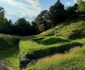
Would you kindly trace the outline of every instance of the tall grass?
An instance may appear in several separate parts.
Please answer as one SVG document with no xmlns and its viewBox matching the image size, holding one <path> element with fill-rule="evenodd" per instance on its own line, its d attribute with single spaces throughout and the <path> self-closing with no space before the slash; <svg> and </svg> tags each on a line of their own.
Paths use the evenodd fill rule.
<svg viewBox="0 0 85 70">
<path fill-rule="evenodd" d="M 84 57 L 85 53 L 85 47 L 80 48 L 80 47 L 72 49 L 71 49 L 70 53 L 62 54 L 56 54 L 50 57 L 43 58 L 39 60 L 38 61 L 35 65 L 31 65 L 31 66 L 23 70 L 84 70 L 85 68 L 85 64 L 84 66 L 85 62 L 85 55 Z"/>
<path fill-rule="evenodd" d="M 9 70 L 16 70 L 14 69 L 19 70 L 19 45 L 18 47 L 19 42 L 19 38 L 10 36 L 9 34 L 9 36 L 5 35 L 1 35 L 0 38 L 0 60 L 4 62 L 0 62 L 0 64 L 3 64 L 3 68 L 4 68 L 7 70 L 11 69 Z M 3 70 L 5 69 L 1 69 Z"/>
</svg>

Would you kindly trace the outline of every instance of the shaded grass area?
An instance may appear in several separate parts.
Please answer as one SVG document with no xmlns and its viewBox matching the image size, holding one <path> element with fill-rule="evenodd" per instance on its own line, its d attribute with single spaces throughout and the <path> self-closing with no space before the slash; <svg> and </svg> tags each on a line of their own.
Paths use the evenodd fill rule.
<svg viewBox="0 0 85 70">
<path fill-rule="evenodd" d="M 26 57 L 30 59 L 38 59 L 43 57 L 50 56 L 56 53 L 65 53 L 65 51 L 68 51 L 72 48 L 78 46 L 82 46 L 83 44 L 75 42 L 74 43 L 66 44 L 60 46 L 56 46 L 50 47 L 43 49 L 43 48 L 39 50 L 36 50 L 31 53 L 27 53 Z"/>
<path fill-rule="evenodd" d="M 19 42 L 19 38 L 10 36 L 9 34 L 9 36 L 3 35 L 5 36 L 1 35 L 0 36 L 0 60 L 4 61 L 2 62 L 5 62 L 0 64 L 4 64 L 5 69 L 7 70 L 9 70 L 8 68 L 9 66 L 12 70 L 16 70 L 14 69 L 19 70 L 19 45 L 18 47 Z M 8 69 L 6 69 L 6 68 L 7 68 Z"/>
<path fill-rule="evenodd" d="M 68 42 L 70 41 L 62 38 L 58 38 L 55 36 L 47 36 L 44 38 L 45 37 L 35 38 L 31 40 L 34 41 L 40 44 L 46 45 L 50 45 L 58 43 L 67 42 Z"/>
<path fill-rule="evenodd" d="M 56 38 L 56 36 L 49 37 L 45 36 L 47 37 L 41 36 L 37 36 L 39 37 L 34 37 L 30 39 L 29 38 L 25 39 L 23 39 L 21 40 L 19 45 L 20 47 L 20 53 L 21 57 L 26 57 L 24 56 L 28 53 L 29 54 L 31 54 L 35 51 L 43 51 L 44 53 L 44 50 L 46 51 L 53 47 L 56 47 L 54 49 L 59 46 L 65 44 L 69 44 L 69 41 L 65 39 L 61 38 Z M 49 41 L 49 39 L 50 39 L 50 40 Z M 60 42 L 59 43 L 59 41 L 60 41 Z M 47 50 L 45 50 L 45 49 L 46 49 Z M 50 52 L 50 51 L 49 50 L 49 52 Z"/>
<path fill-rule="evenodd" d="M 83 45 L 85 42 L 85 38 L 81 39 L 71 40 L 69 40 L 62 38 L 61 39 L 66 41 L 58 42 L 57 43 L 57 39 L 55 43 L 53 42 L 52 41 L 53 40 L 48 40 L 50 37 L 51 39 L 51 37 L 56 39 L 58 37 L 56 36 L 45 36 L 47 37 L 43 36 L 37 36 L 39 37 L 34 37 L 30 39 L 29 38 L 23 39 L 21 40 L 19 44 L 20 48 L 20 54 L 21 58 L 25 58 L 23 57 L 28 56 L 28 58 L 39 58 L 37 57 L 41 58 L 41 55 L 43 57 L 51 55 L 54 53 L 63 53 L 63 52 L 68 50 L 74 47 Z M 51 45 L 46 45 L 42 44 L 42 41 L 45 40 L 47 39 L 47 41 L 49 41 L 48 43 Z M 50 44 L 50 41 L 51 43 L 52 43 L 54 44 Z"/>
<path fill-rule="evenodd" d="M 74 40 L 74 39 L 78 39 L 85 38 L 85 28 L 82 29 L 73 31 L 71 35 L 70 34 L 69 39 Z"/>
</svg>

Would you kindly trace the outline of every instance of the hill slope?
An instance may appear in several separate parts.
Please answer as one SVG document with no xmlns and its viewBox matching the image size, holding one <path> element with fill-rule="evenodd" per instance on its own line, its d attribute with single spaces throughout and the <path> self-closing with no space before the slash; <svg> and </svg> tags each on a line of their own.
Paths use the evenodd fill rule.
<svg viewBox="0 0 85 70">
<path fill-rule="evenodd" d="M 18 43 L 19 45 L 19 38 L 8 35 L 6 35 L 0 34 L 0 70 L 19 70 L 19 48 Z"/>
<path fill-rule="evenodd" d="M 44 32 L 38 35 L 29 37 L 23 37 L 20 42 L 19 44 L 20 48 L 20 51 L 21 59 L 23 58 L 27 58 L 31 60 L 36 60 L 33 62 L 31 61 L 31 62 L 25 70 L 73 70 L 77 69 L 78 70 L 82 69 L 83 70 L 85 67 L 84 65 L 85 61 L 81 59 L 84 59 L 85 57 L 82 57 L 83 54 L 84 56 L 85 47 L 84 49 L 85 39 L 85 19 L 81 18 L 82 19 L 76 19 L 72 21 L 68 21 L 60 24 L 55 27 Z M 83 46 L 83 48 L 79 49 L 81 48 L 75 49 L 76 50 L 75 52 L 73 51 L 75 50 L 69 51 L 73 48 L 77 47 L 81 47 Z M 81 53 L 76 53 L 76 52 L 80 52 Z M 37 62 L 35 61 L 38 60 Z"/>
</svg>

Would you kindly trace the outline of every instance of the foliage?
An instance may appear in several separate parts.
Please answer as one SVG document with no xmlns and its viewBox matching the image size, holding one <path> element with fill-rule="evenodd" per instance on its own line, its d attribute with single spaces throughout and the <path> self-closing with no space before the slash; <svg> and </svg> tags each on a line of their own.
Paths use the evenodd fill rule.
<svg viewBox="0 0 85 70">
<path fill-rule="evenodd" d="M 71 6 L 67 7 L 66 11 L 66 15 L 67 19 L 73 19 L 78 17 L 76 16 L 78 16 L 76 11 L 78 6 L 76 3 L 74 6 Z"/>
<path fill-rule="evenodd" d="M 5 13 L 4 8 L 0 7 L 0 25 L 3 24 L 4 18 L 4 11 Z"/>
<path fill-rule="evenodd" d="M 80 0 L 78 7 L 78 11 L 85 14 L 85 1 Z"/>
<path fill-rule="evenodd" d="M 40 31 L 38 27 L 38 26 L 35 21 L 32 21 L 32 26 L 31 27 L 32 31 L 31 29 L 31 34 L 35 35 L 36 34 L 40 33 Z"/>
<path fill-rule="evenodd" d="M 60 1 L 57 1 L 54 5 L 50 7 L 49 12 L 52 20 L 54 21 L 54 25 L 57 25 L 55 24 L 63 21 L 65 17 L 64 14 L 65 13 L 64 6 Z M 62 17 L 63 19 L 61 19 Z"/>
<path fill-rule="evenodd" d="M 0 33 L 11 34 L 20 35 L 24 35 L 22 36 L 27 35 L 35 35 L 47 30 L 54 27 L 56 25 L 58 25 L 65 21 L 69 20 L 76 19 L 81 16 L 83 16 L 79 14 L 82 13 L 84 13 L 84 4 L 85 6 L 84 2 L 80 1 L 80 2 L 79 4 L 75 4 L 72 6 L 70 6 L 66 8 L 64 6 L 60 1 L 61 0 L 58 0 L 55 4 L 50 7 L 49 10 L 45 10 L 41 11 L 41 12 L 35 19 L 35 20 L 30 23 L 29 24 L 29 20 L 28 22 L 25 18 L 20 18 L 13 24 L 11 20 L 9 20 L 6 18 L 5 18 L 4 14 L 5 16 L 5 12 L 3 8 L 1 6 L 0 9 Z M 51 31 L 49 35 L 51 35 L 55 34 L 55 31 Z"/>
<path fill-rule="evenodd" d="M 74 68 L 73 67 L 70 63 L 73 61 L 76 65 L 76 61 L 77 62 L 75 58 L 75 60 L 67 61 L 67 60 L 66 58 L 65 62 L 64 61 L 57 63 L 61 65 L 57 66 L 59 67 L 55 66 L 56 65 L 58 64 L 54 62 L 58 61 L 59 60 L 55 59 L 59 57 L 60 61 L 63 60 L 64 60 L 63 55 L 67 53 L 69 53 L 69 51 L 69 50 L 78 46 L 79 47 L 83 47 L 81 46 L 85 43 L 85 39 L 84 37 L 80 38 L 78 36 L 74 39 L 69 39 L 69 35 L 70 36 L 72 35 L 74 31 L 79 30 L 80 30 L 81 34 L 83 34 L 85 29 L 84 30 L 85 25 L 85 21 L 84 21 L 85 19 L 83 18 L 77 18 L 79 19 L 71 20 L 70 22 L 70 20 L 60 24 L 55 27 L 44 32 L 40 34 L 35 36 L 25 37 L 22 38 L 19 44 L 20 48 L 20 57 L 23 58 L 27 58 L 31 60 L 32 60 L 32 59 L 36 61 L 33 63 L 29 63 L 26 69 L 22 69 L 25 70 L 41 70 L 45 68 L 47 70 L 51 69 L 52 70 L 52 69 L 56 70 L 57 68 L 60 69 L 65 67 L 63 66 L 62 68 L 62 63 L 63 63 L 67 62 L 66 64 L 71 65 L 71 66 L 70 68 L 68 68 L 70 67 L 64 64 L 66 66 L 65 69 L 67 68 L 67 70 L 70 69 L 72 68 L 75 70 L 75 68 L 81 69 L 82 66 L 83 68 L 83 63 L 81 67 L 75 67 L 74 65 Z M 51 59 L 51 55 L 52 56 L 55 54 L 59 55 L 60 53 L 62 56 L 61 57 L 57 56 Z M 47 57 L 49 58 L 45 61 L 42 60 L 45 60 L 46 56 Z M 39 62 L 40 59 L 43 62 Z M 51 32 L 53 32 L 52 35 L 51 34 L 50 36 Z M 71 55 L 69 54 L 69 57 L 71 57 Z M 72 56 L 72 58 L 74 58 L 75 54 L 74 56 Z M 81 55 L 80 58 L 82 58 Z M 80 59 L 79 62 L 81 62 Z M 60 59 L 61 58 L 63 59 Z"/>
<path fill-rule="evenodd" d="M 17 30 L 15 32 L 20 35 L 28 35 L 29 34 L 30 36 L 30 32 L 31 26 L 29 22 L 27 22 L 24 18 L 20 18 L 22 19 L 16 20 L 18 21 L 14 24 L 16 28 L 15 30 Z"/>
<path fill-rule="evenodd" d="M 40 32 L 47 30 L 48 29 L 47 25 L 48 26 L 47 24 L 48 12 L 49 11 L 45 10 L 43 11 L 36 17 L 35 21 L 37 24 L 39 28 Z"/>
<path fill-rule="evenodd" d="M 19 70 L 19 48 L 18 44 L 19 42 L 19 38 L 17 37 L 13 37 L 9 35 L 0 35 L 0 64 L 4 65 L 2 66 L 2 70 L 4 70 L 4 68 L 7 70 L 11 70 L 9 69 L 16 70 L 14 69 Z M 0 69 L 1 69 L 1 68 L 0 67 Z"/>
<path fill-rule="evenodd" d="M 0 33 L 11 34 L 12 33 L 12 29 L 13 25 L 11 20 L 9 20 L 6 18 L 5 18 L 2 26 L 0 30 Z"/>
</svg>

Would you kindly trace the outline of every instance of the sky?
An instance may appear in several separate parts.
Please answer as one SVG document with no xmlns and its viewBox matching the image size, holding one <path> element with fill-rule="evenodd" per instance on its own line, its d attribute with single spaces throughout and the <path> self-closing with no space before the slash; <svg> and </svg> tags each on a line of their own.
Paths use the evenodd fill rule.
<svg viewBox="0 0 85 70">
<path fill-rule="evenodd" d="M 20 18 L 26 18 L 26 20 L 28 20 L 30 22 L 35 19 L 38 14 L 43 10 L 49 10 L 49 9 L 51 5 L 52 7 L 53 3 L 54 5 L 57 0 L 0 0 L 0 7 L 3 7 L 5 10 L 5 14 L 6 18 L 11 19 L 14 23 L 16 21 Z M 61 0 L 62 3 L 66 6 L 71 6 L 77 1 L 75 0 Z"/>
</svg>

